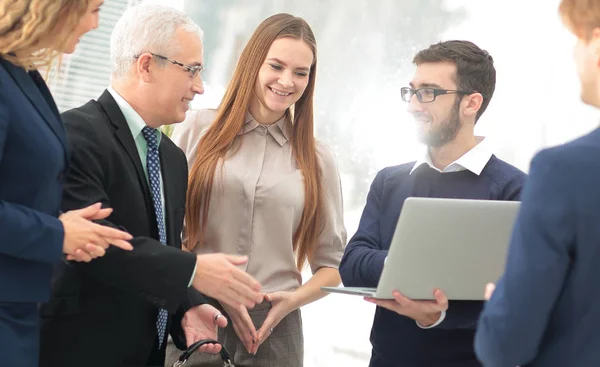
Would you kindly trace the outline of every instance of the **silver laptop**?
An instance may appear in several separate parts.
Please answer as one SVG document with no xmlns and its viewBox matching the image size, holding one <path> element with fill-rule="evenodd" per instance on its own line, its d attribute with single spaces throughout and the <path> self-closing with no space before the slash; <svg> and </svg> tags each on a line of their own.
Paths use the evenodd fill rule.
<svg viewBox="0 0 600 367">
<path fill-rule="evenodd" d="M 440 288 L 451 300 L 483 300 L 485 283 L 496 282 L 503 272 L 513 226 L 520 206 L 520 202 L 481 200 L 423 198 L 411 197 L 405 200 L 395 231 L 379 283 L 377 288 L 341 287 L 321 287 L 323 291 L 358 295 L 383 299 L 393 299 L 392 291 L 397 290 L 410 298 L 420 300 L 433 299 L 433 289 Z"/>
</svg>

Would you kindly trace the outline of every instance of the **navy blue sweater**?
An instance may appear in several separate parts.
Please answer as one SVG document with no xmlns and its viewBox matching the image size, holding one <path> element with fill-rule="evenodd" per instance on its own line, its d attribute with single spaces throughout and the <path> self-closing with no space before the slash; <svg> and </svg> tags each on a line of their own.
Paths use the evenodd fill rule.
<svg viewBox="0 0 600 367">
<path fill-rule="evenodd" d="M 358 229 L 346 248 L 339 270 L 345 286 L 376 287 L 382 272 L 384 262 L 404 201 L 408 197 L 425 197 L 506 200 L 518 200 L 526 175 L 521 171 L 493 155 L 479 176 L 469 171 L 441 173 L 424 164 L 409 174 L 415 162 L 383 169 L 378 173 L 371 187 Z M 450 301 L 445 320 L 433 329 L 420 329 L 413 320 L 377 306 L 370 339 L 373 347 L 370 367 L 412 366 L 479 366 L 474 353 L 473 344 L 476 323 L 484 302 L 474 301 Z"/>
<path fill-rule="evenodd" d="M 514 229 L 504 276 L 498 283 L 492 298 L 486 305 L 479 324 L 475 344 L 478 356 L 485 366 L 496 367 L 532 366 L 555 367 L 600 367 L 600 293 L 598 289 L 600 279 L 600 128 L 591 133 L 570 143 L 542 151 L 532 160 L 529 178 L 523 192 L 521 209 Z"/>
</svg>

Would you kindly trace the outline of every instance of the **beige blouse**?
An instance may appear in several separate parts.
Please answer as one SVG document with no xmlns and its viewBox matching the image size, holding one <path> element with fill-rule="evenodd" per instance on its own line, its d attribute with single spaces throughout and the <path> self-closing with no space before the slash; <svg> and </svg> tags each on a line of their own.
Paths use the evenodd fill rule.
<svg viewBox="0 0 600 367">
<path fill-rule="evenodd" d="M 218 166 L 215 175 L 204 246 L 196 252 L 201 253 L 221 252 L 230 254 L 247 255 L 250 259 L 243 268 L 263 285 L 263 292 L 292 291 L 302 285 L 302 277 L 295 264 L 295 258 L 292 248 L 292 237 L 299 224 L 304 206 L 304 191 L 302 175 L 296 164 L 289 141 L 291 123 L 285 118 L 269 126 L 258 124 L 249 113 L 243 129 L 238 135 L 232 155 L 228 156 L 223 166 Z M 344 225 L 341 187 L 338 168 L 333 152 L 322 143 L 317 142 L 317 151 L 322 171 L 326 221 L 323 230 L 318 238 L 318 248 L 310 265 L 313 274 L 321 267 L 338 268 L 346 242 L 346 231 Z M 214 109 L 189 112 L 186 120 L 174 128 L 172 140 L 185 152 L 190 168 L 194 161 L 200 136 L 217 115 Z"/>
</svg>

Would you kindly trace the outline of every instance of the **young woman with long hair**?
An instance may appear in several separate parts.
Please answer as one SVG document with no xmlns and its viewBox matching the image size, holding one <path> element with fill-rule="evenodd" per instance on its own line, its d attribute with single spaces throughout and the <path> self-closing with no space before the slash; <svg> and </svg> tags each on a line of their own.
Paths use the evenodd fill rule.
<svg viewBox="0 0 600 367">
<path fill-rule="evenodd" d="M 248 255 L 247 272 L 261 282 L 267 300 L 253 309 L 222 307 L 231 321 L 230 325 L 218 338 L 232 354 L 236 365 L 269 366 L 273 365 L 302 366 L 303 360 L 302 326 L 299 308 L 324 296 L 320 286 L 337 286 L 340 282 L 338 267 L 346 240 L 339 173 L 333 153 L 314 137 L 313 102 L 317 64 L 316 42 L 312 30 L 303 19 L 286 14 L 277 14 L 263 21 L 255 31 L 242 52 L 224 97 L 217 110 L 191 112 L 185 122 L 175 127 L 172 139 L 186 152 L 190 167 L 184 238 L 188 250 L 199 252 L 221 252 Z M 306 262 L 310 265 L 313 275 L 306 283 L 302 284 L 301 272 Z M 197 357 L 196 365 L 210 365 L 217 362 L 215 357 Z"/>
</svg>

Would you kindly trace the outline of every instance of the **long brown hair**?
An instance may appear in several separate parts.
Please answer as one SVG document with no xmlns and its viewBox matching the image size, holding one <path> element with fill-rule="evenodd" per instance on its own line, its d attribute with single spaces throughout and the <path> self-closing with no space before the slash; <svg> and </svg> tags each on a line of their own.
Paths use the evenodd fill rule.
<svg viewBox="0 0 600 367">
<path fill-rule="evenodd" d="M 62 54 L 58 51 L 65 45 L 72 31 L 77 25 L 88 9 L 89 0 L 23 0 L 19 1 L 0 1 L 0 56 L 17 65 L 29 69 L 47 66 L 56 58 Z M 52 44 L 46 45 L 46 49 L 41 49 L 31 55 L 20 57 L 14 56 L 14 53 L 37 46 L 43 40 L 57 30 L 61 31 L 52 38 Z"/>
<path fill-rule="evenodd" d="M 297 265 L 300 270 L 306 261 L 312 259 L 323 220 L 323 201 L 319 189 L 322 175 L 316 152 L 316 144 L 314 136 L 313 101 L 317 61 L 315 37 L 310 27 L 303 19 L 287 14 L 276 14 L 263 21 L 254 32 L 240 56 L 231 81 L 219 106 L 217 116 L 202 138 L 198 146 L 196 159 L 191 168 L 187 198 L 186 221 L 186 246 L 191 250 L 202 245 L 206 229 L 214 177 L 218 162 L 226 157 L 245 121 L 245 117 L 251 102 L 255 97 L 254 89 L 259 72 L 271 45 L 276 39 L 287 37 L 302 40 L 312 49 L 313 57 L 308 84 L 303 94 L 293 107 L 294 111 L 287 110 L 285 114 L 292 123 L 291 143 L 293 155 L 303 175 L 305 200 L 302 216 L 298 227 L 293 236 L 293 249 L 297 258 Z"/>
</svg>

